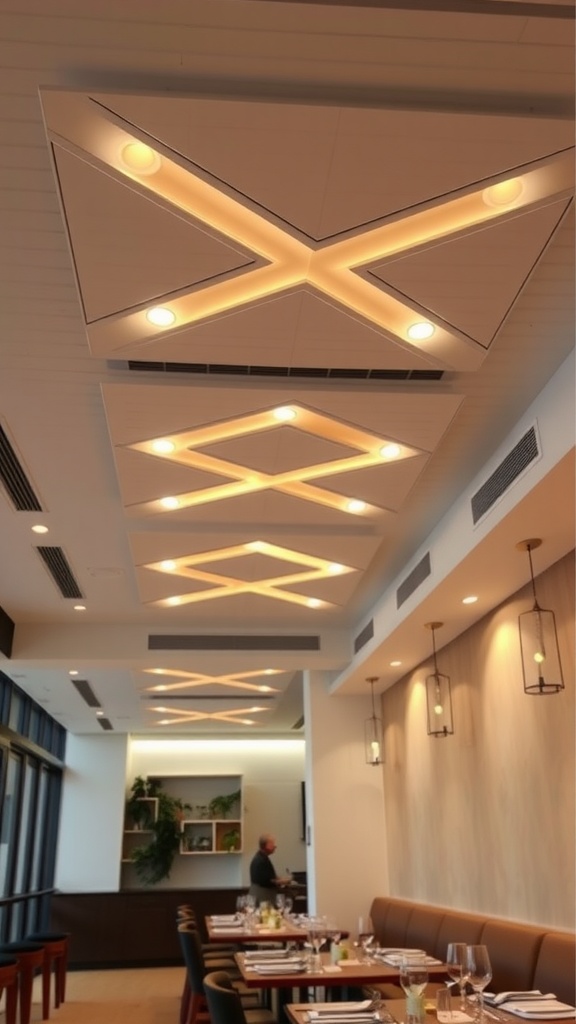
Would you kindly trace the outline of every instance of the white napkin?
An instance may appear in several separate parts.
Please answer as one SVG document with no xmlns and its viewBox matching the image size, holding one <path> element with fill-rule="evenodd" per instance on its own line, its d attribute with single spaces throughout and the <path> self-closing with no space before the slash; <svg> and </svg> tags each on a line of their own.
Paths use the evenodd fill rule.
<svg viewBox="0 0 576 1024">
<path fill-rule="evenodd" d="M 521 999 L 516 1001 L 512 1000 L 500 1005 L 506 1012 L 529 1020 L 556 1019 L 574 1019 L 576 1015 L 576 1008 L 553 998 L 544 997 L 543 999 Z"/>
<path fill-rule="evenodd" d="M 497 1006 L 512 1000 L 516 1001 L 525 1000 L 557 999 L 554 993 L 544 994 L 539 990 L 529 990 L 525 991 L 509 991 L 501 992 L 496 994 L 487 992 L 483 994 L 485 1001 L 491 1005 Z"/>
<path fill-rule="evenodd" d="M 229 924 L 227 925 L 219 925 L 211 927 L 211 932 L 213 935 L 220 934 L 229 934 L 233 932 L 243 931 L 242 925 Z"/>
<path fill-rule="evenodd" d="M 372 999 L 367 999 L 363 1001 L 357 1001 L 319 1004 L 310 1008 L 309 1015 L 312 1019 L 319 1017 L 323 1019 L 325 1014 L 331 1015 L 346 1014 L 369 1011 L 372 1004 Z"/>
<path fill-rule="evenodd" d="M 322 1022 L 322 1024 L 368 1024 L 368 1022 L 377 1022 L 382 1020 L 378 1012 L 358 1012 L 346 1014 L 340 1013 L 331 1016 L 327 1014 L 323 1014 L 319 1016 L 313 1016 L 310 1011 L 307 1015 L 307 1020 L 312 1024 L 316 1022 Z"/>
<path fill-rule="evenodd" d="M 291 955 L 288 949 L 262 949 L 258 950 L 247 950 L 244 955 L 247 961 L 265 959 L 283 959 Z"/>
<path fill-rule="evenodd" d="M 269 962 L 249 963 L 248 968 L 262 974 L 285 974 L 302 973 L 306 966 L 304 961 L 297 961 L 291 962 L 283 961 L 285 962 L 271 963 Z"/>
<path fill-rule="evenodd" d="M 226 915 L 212 915 L 210 920 L 214 923 L 222 924 L 227 923 L 236 923 L 239 927 L 242 923 L 238 920 L 234 914 L 228 914 Z"/>
</svg>

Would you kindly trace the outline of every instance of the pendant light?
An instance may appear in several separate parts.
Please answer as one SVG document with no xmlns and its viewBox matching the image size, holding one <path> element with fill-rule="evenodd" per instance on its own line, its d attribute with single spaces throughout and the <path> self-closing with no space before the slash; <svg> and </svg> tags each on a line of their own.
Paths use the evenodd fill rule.
<svg viewBox="0 0 576 1024">
<path fill-rule="evenodd" d="M 531 695 L 545 695 L 558 693 L 564 689 L 555 618 L 553 611 L 541 608 L 537 600 L 531 552 L 543 543 L 540 538 L 532 538 L 520 542 L 516 545 L 517 549 L 528 553 L 533 599 L 533 606 L 531 610 L 519 614 L 518 618 L 524 689 L 525 693 Z"/>
<path fill-rule="evenodd" d="M 382 720 L 376 715 L 374 699 L 374 684 L 378 681 L 378 677 L 369 677 L 366 681 L 371 685 L 371 701 L 372 713 L 370 717 L 365 720 L 365 757 L 366 763 L 373 766 L 377 766 L 383 764 Z"/>
<path fill-rule="evenodd" d="M 431 622 L 424 625 L 432 631 L 434 672 L 426 678 L 427 727 L 428 735 L 439 737 L 446 737 L 454 733 L 450 678 L 438 670 L 435 640 L 435 631 L 443 626 L 443 622 Z"/>
</svg>

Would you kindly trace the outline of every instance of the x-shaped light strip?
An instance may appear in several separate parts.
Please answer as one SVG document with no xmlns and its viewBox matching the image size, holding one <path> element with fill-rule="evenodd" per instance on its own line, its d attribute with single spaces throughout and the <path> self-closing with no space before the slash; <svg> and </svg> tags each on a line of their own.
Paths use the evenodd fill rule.
<svg viewBox="0 0 576 1024">
<path fill-rule="evenodd" d="M 87 153 L 137 185 L 154 199 L 197 219 L 226 238 L 255 252 L 266 264 L 190 290 L 168 300 L 177 330 L 302 286 L 309 286 L 351 312 L 374 324 L 403 346 L 415 346 L 435 360 L 464 369 L 474 369 L 482 362 L 484 351 L 469 337 L 381 283 L 375 284 L 354 271 L 361 268 L 468 231 L 529 206 L 573 193 L 572 155 L 561 153 L 519 169 L 521 188 L 510 203 L 488 202 L 486 196 L 490 189 L 511 177 L 510 172 L 486 180 L 478 186 L 462 189 L 455 198 L 434 200 L 405 215 L 389 217 L 378 226 L 358 230 L 342 239 L 313 246 L 296 237 L 243 199 L 203 178 L 200 172 L 158 152 L 156 162 L 144 172 L 126 163 L 126 154 L 142 140 L 116 115 L 100 113 L 95 105 L 85 101 L 82 117 L 59 116 L 64 136 L 51 132 L 55 142 L 85 157 Z M 144 310 L 117 314 L 89 326 L 91 348 L 96 355 L 150 340 L 158 334 L 158 327 L 148 322 Z M 407 331 L 423 315 L 435 328 L 433 339 L 425 342 L 411 340 Z"/>
<path fill-rule="evenodd" d="M 326 559 L 281 547 L 260 540 L 234 546 L 180 557 L 172 560 L 145 564 L 143 568 L 214 585 L 212 589 L 180 594 L 149 603 L 159 606 L 172 606 L 225 597 L 253 594 L 268 598 L 274 598 L 307 607 L 332 607 L 330 602 L 313 599 L 299 593 L 283 590 L 279 588 L 305 582 L 316 581 L 356 571 L 353 567 L 330 562 Z M 245 557 L 256 553 L 290 563 L 302 564 L 309 567 L 299 572 L 271 577 L 249 582 L 229 576 L 203 570 L 194 567 L 215 561 Z"/>
<path fill-rule="evenodd" d="M 173 717 L 158 722 L 157 725 L 171 725 L 189 722 L 198 722 L 204 720 L 215 720 L 234 724 L 253 725 L 255 721 L 238 717 L 269 710 L 262 707 L 223 710 L 215 712 L 201 712 L 197 711 L 162 707 L 152 707 L 147 710 L 157 713 L 170 713 Z"/>
<path fill-rule="evenodd" d="M 355 514 L 351 498 L 311 484 L 310 480 L 380 465 L 387 461 L 386 451 L 390 451 L 390 460 L 406 459 L 421 454 L 417 449 L 391 441 L 293 403 L 282 409 L 271 409 L 129 445 L 128 448 L 197 469 L 232 478 L 227 483 L 178 494 L 176 508 L 185 508 L 271 489 L 340 511 Z M 200 447 L 273 429 L 289 426 L 320 438 L 355 450 L 355 454 L 334 460 L 293 469 L 275 474 L 256 470 L 198 451 Z M 140 513 L 158 513 L 166 511 L 162 497 L 130 506 L 131 510 Z M 363 515 L 382 514 L 382 508 L 362 502 L 356 508 Z M 282 423 L 278 418 L 278 413 L 294 417 Z"/>
<path fill-rule="evenodd" d="M 211 676 L 204 673 L 191 672 L 169 669 L 145 669 L 145 673 L 170 678 L 176 678 L 182 681 L 158 684 L 146 688 L 152 691 L 170 691 L 194 689 L 203 686 L 223 687 L 227 689 L 239 689 L 254 692 L 279 692 L 276 688 L 263 684 L 246 682 L 245 680 L 262 677 L 268 677 L 282 673 L 282 669 L 271 669 L 221 674 L 216 676 Z"/>
</svg>

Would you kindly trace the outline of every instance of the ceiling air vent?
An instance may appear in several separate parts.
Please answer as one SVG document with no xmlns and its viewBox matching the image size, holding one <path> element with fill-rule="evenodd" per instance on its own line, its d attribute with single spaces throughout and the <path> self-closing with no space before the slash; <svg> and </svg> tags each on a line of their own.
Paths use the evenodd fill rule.
<svg viewBox="0 0 576 1024">
<path fill-rule="evenodd" d="M 358 653 L 367 642 L 373 638 L 374 634 L 374 624 L 372 619 L 367 624 L 356 637 L 354 641 L 354 652 Z"/>
<path fill-rule="evenodd" d="M 38 546 L 37 550 L 44 562 L 63 597 L 77 599 L 83 597 L 82 593 L 74 576 L 67 560 L 61 548 L 50 546 Z"/>
<path fill-rule="evenodd" d="M 398 610 L 402 605 L 431 573 L 430 553 L 428 551 L 426 554 L 399 586 L 396 593 L 397 603 Z"/>
<path fill-rule="evenodd" d="M 104 731 L 109 731 L 113 730 L 113 726 L 109 719 L 105 717 L 101 717 L 97 719 L 99 724 Z"/>
<path fill-rule="evenodd" d="M 315 651 L 320 650 L 320 636 L 228 635 L 156 635 L 148 636 L 148 650 L 229 650 L 236 651 L 240 650 L 281 651 Z"/>
<path fill-rule="evenodd" d="M 255 366 L 243 364 L 213 364 L 130 360 L 126 362 L 112 361 L 109 365 L 114 369 L 126 368 L 132 372 L 150 372 L 154 373 L 245 376 L 293 377 L 301 379 L 331 379 L 342 380 L 346 379 L 438 381 L 443 378 L 444 370 L 410 370 L 355 368 L 288 367 Z"/>
<path fill-rule="evenodd" d="M 0 425 L 0 479 L 17 511 L 42 511 L 42 507 L 4 431 Z"/>
<path fill-rule="evenodd" d="M 472 496 L 471 503 L 472 517 L 474 525 L 485 515 L 512 484 L 540 454 L 536 430 L 534 426 L 528 430 L 477 492 Z"/>
<path fill-rule="evenodd" d="M 83 679 L 71 679 L 72 684 L 87 705 L 91 708 L 101 708 L 101 704 L 88 681 Z"/>
</svg>

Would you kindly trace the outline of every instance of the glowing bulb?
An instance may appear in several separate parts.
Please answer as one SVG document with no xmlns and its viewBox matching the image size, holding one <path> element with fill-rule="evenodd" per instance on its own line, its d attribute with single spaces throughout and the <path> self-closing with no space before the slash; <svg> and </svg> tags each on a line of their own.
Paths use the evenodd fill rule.
<svg viewBox="0 0 576 1024">
<path fill-rule="evenodd" d="M 522 194 L 524 188 L 522 180 L 518 178 L 500 182 L 485 189 L 481 196 L 486 205 L 494 207 L 498 207 L 511 205 L 519 199 Z"/>
<path fill-rule="evenodd" d="M 417 322 L 410 326 L 407 331 L 407 336 L 412 340 L 425 340 L 431 337 L 435 331 L 435 326 L 428 322 Z"/>
<path fill-rule="evenodd" d="M 171 441 L 164 439 L 158 439 L 152 443 L 152 450 L 157 453 L 161 454 L 174 452 L 175 448 L 175 444 Z"/>
<path fill-rule="evenodd" d="M 178 498 L 171 496 L 160 499 L 160 503 L 162 507 L 168 510 L 173 510 L 178 508 L 180 504 Z"/>
<path fill-rule="evenodd" d="M 175 314 L 171 310 L 164 307 L 152 307 L 146 314 L 146 319 L 153 325 L 159 327 L 168 327 L 173 325 L 176 319 Z"/>
<path fill-rule="evenodd" d="M 542 664 L 545 660 L 545 655 L 542 651 L 537 651 L 534 655 L 534 661 L 538 664 Z"/>
<path fill-rule="evenodd" d="M 441 715 L 443 712 L 443 707 L 440 703 L 436 703 L 434 706 L 434 711 L 436 715 Z"/>
<path fill-rule="evenodd" d="M 372 741 L 370 745 L 371 749 L 372 762 L 375 763 L 379 761 L 380 757 L 380 745 L 378 741 Z"/>
<path fill-rule="evenodd" d="M 365 502 L 357 499 L 352 499 L 348 501 L 346 507 L 347 511 L 353 513 L 360 513 L 364 511 L 366 507 Z"/>
<path fill-rule="evenodd" d="M 380 449 L 380 454 L 383 458 L 392 460 L 397 458 L 400 454 L 400 446 L 394 443 L 389 443 Z"/>
<path fill-rule="evenodd" d="M 156 173 L 161 166 L 162 160 L 159 154 L 150 147 L 143 143 L 139 142 L 132 142 L 123 147 L 121 154 L 121 158 L 126 168 L 142 176 L 148 176 Z"/>
<path fill-rule="evenodd" d="M 48 528 L 44 525 L 38 524 L 31 527 L 32 531 L 38 534 L 44 534 L 48 532 Z"/>
<path fill-rule="evenodd" d="M 273 414 L 276 419 L 284 422 L 294 420 L 296 417 L 296 412 L 293 408 L 289 407 L 279 407 L 273 410 Z"/>
<path fill-rule="evenodd" d="M 172 560 L 165 560 L 160 563 L 160 566 L 163 571 L 170 572 L 174 571 L 176 568 L 176 562 Z"/>
</svg>

